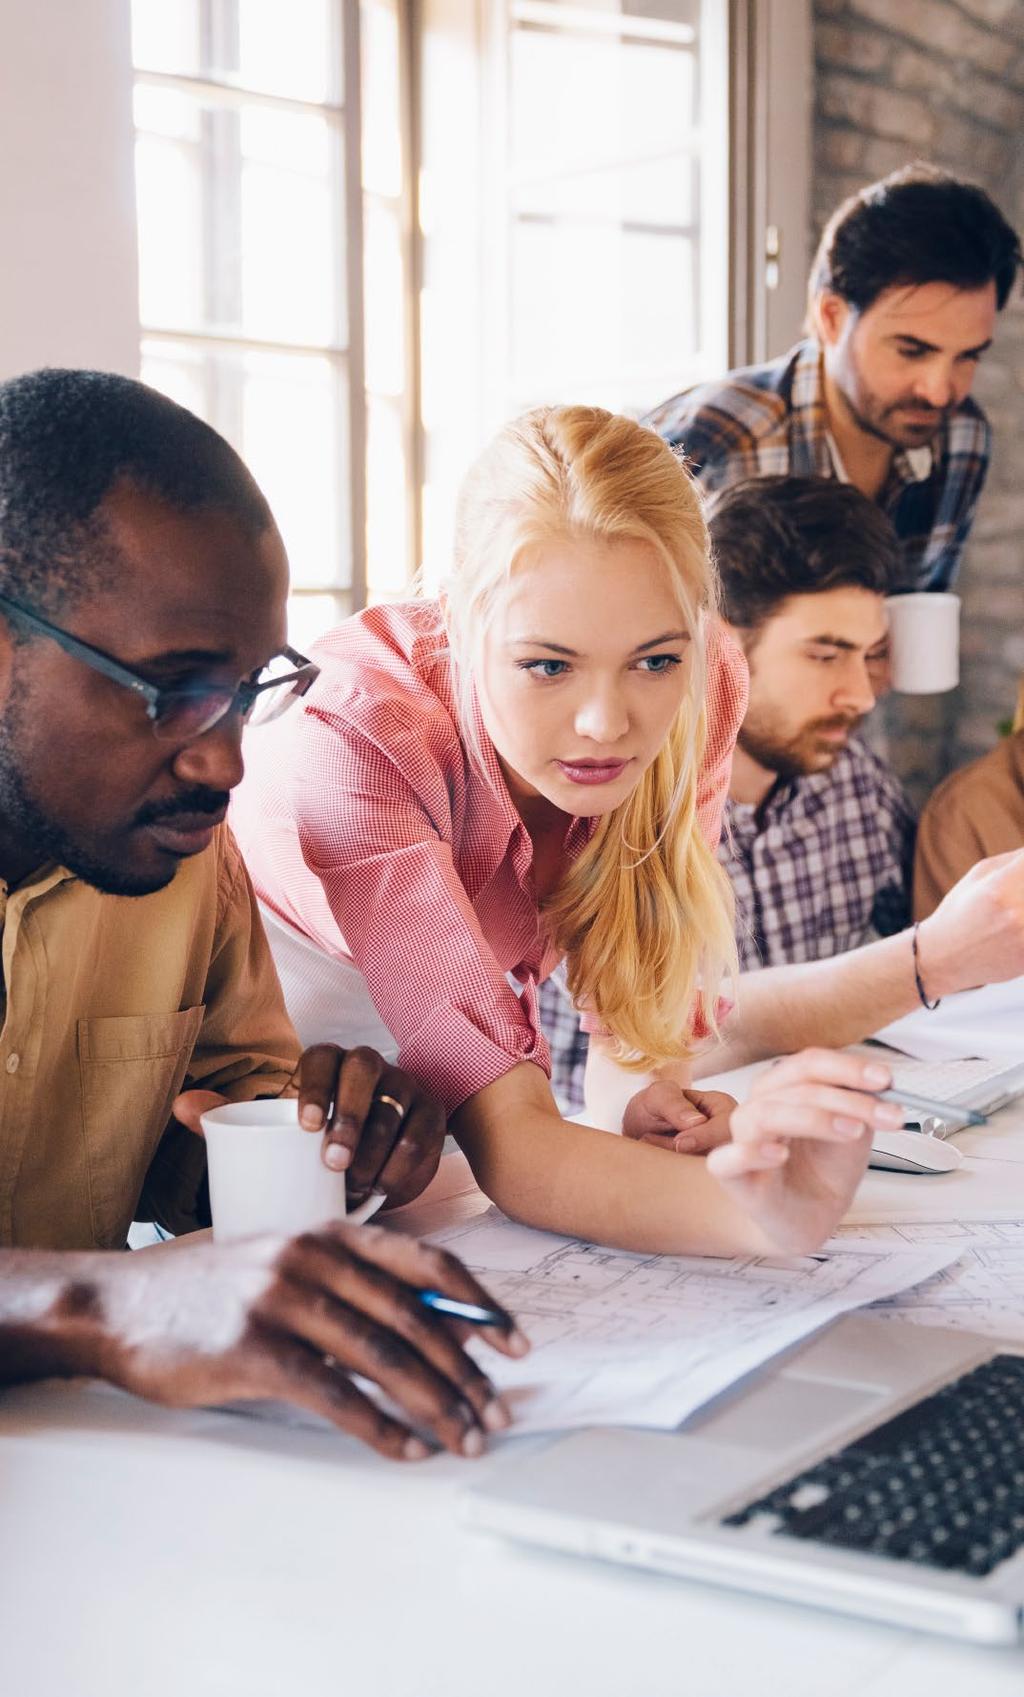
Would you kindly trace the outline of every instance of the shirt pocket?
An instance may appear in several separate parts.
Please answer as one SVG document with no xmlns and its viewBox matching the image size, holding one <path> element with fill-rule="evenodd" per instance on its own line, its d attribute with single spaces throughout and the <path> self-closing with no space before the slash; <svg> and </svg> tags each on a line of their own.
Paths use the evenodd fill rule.
<svg viewBox="0 0 1024 1697">
<path fill-rule="evenodd" d="M 148 1169 L 171 1114 L 171 1105 L 181 1089 L 205 1013 L 204 1005 L 157 1015 L 108 1017 L 80 1020 L 77 1027 L 85 1161 L 94 1238 L 98 1247 L 123 1248 Z"/>
</svg>

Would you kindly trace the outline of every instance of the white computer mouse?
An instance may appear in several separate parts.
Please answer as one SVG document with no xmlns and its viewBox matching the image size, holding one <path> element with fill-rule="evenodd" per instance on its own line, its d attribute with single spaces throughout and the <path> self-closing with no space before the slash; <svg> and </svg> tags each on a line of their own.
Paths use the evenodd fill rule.
<svg viewBox="0 0 1024 1697">
<path fill-rule="evenodd" d="M 941 1174 L 953 1171 L 962 1165 L 963 1153 L 946 1141 L 914 1131 L 875 1131 L 873 1135 L 872 1149 L 868 1165 L 873 1168 L 923 1175 Z"/>
</svg>

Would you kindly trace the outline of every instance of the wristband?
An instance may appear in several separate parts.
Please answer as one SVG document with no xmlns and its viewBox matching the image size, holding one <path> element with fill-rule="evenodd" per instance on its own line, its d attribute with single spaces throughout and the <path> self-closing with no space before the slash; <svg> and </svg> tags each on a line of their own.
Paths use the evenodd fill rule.
<svg viewBox="0 0 1024 1697">
<path fill-rule="evenodd" d="M 941 997 L 930 1001 L 926 994 L 921 976 L 918 944 L 919 922 L 914 923 L 912 936 L 912 953 L 915 983 L 920 1002 L 927 1011 L 933 1011 L 938 1008 L 941 1002 Z"/>
</svg>

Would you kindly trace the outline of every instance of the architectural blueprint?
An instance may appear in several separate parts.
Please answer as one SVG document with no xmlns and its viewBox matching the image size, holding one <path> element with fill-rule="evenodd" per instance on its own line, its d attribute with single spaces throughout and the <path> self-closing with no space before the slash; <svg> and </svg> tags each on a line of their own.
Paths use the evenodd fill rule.
<svg viewBox="0 0 1024 1697">
<path fill-rule="evenodd" d="M 894 1294 L 875 1306 L 873 1312 L 894 1319 L 980 1331 L 1024 1344 L 1024 1220 L 980 1222 L 921 1222 L 842 1228 L 833 1242 L 847 1246 L 870 1243 L 884 1250 L 901 1246 L 919 1248 L 944 1246 L 957 1252 L 957 1259 L 913 1287 Z"/>
<path fill-rule="evenodd" d="M 494 1295 L 511 1309 L 534 1346 L 529 1357 L 515 1362 L 481 1349 L 477 1357 L 513 1407 L 516 1434 L 608 1423 L 671 1427 L 746 1373 L 844 1311 L 891 1296 L 939 1273 L 960 1253 L 961 1244 L 843 1239 L 816 1255 L 723 1258 L 641 1255 L 606 1249 L 513 1224 L 493 1208 L 481 1216 L 431 1233 L 432 1240 L 459 1255 Z"/>
</svg>

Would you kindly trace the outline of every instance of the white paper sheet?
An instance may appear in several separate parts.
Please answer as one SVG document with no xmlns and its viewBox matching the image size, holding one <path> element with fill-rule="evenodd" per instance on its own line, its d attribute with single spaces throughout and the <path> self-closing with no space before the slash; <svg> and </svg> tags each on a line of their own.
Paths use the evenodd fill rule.
<svg viewBox="0 0 1024 1697">
<path fill-rule="evenodd" d="M 432 1233 L 432 1240 L 459 1255 L 516 1317 L 534 1345 L 531 1354 L 518 1363 L 481 1349 L 479 1358 L 514 1410 L 516 1435 L 608 1423 L 670 1428 L 764 1361 L 845 1311 L 887 1297 L 932 1277 L 957 1257 L 960 1245 L 943 1243 L 913 1246 L 905 1242 L 844 1241 L 815 1256 L 741 1257 L 729 1260 L 628 1254 L 516 1226 L 492 1208 L 482 1217 Z"/>
<path fill-rule="evenodd" d="M 925 1280 L 886 1299 L 872 1311 L 883 1317 L 981 1332 L 1024 1344 L 1024 1219 L 995 1222 L 964 1221 L 924 1222 L 841 1228 L 836 1241 L 844 1246 L 871 1244 L 882 1249 L 947 1247 L 958 1251 L 958 1258 Z"/>
<path fill-rule="evenodd" d="M 934 1060 L 976 1057 L 1013 1062 L 1024 1060 L 1024 977 L 944 997 L 936 1010 L 919 1009 L 875 1033 L 876 1038 L 918 1059 Z"/>
</svg>

